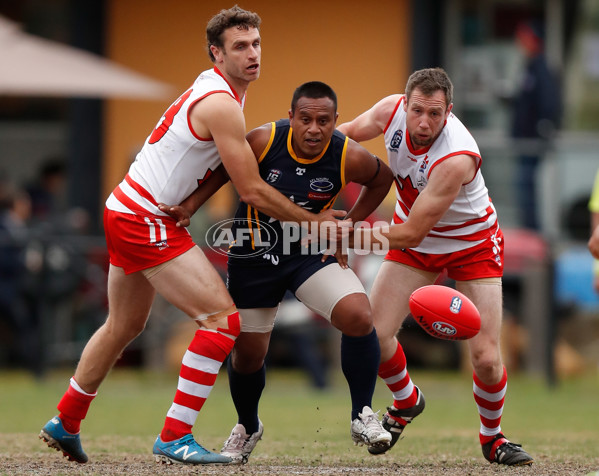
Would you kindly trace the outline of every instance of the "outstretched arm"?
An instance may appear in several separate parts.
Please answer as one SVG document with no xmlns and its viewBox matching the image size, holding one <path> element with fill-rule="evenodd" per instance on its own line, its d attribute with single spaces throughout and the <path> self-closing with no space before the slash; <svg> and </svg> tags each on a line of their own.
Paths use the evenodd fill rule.
<svg viewBox="0 0 599 476">
<path fill-rule="evenodd" d="M 393 249 L 412 248 L 418 246 L 449 208 L 458 194 L 462 185 L 472 180 L 477 170 L 474 158 L 467 155 L 457 155 L 446 160 L 433 169 L 427 185 L 415 201 L 409 213 L 408 220 L 404 223 L 390 226 L 385 230 L 381 228 L 369 229 L 356 229 L 354 238 L 355 246 L 361 249 Z"/>
<path fill-rule="evenodd" d="M 373 155 L 367 150 L 356 142 L 350 139 L 348 146 L 346 158 L 345 174 L 347 183 L 354 182 L 362 185 L 362 189 L 358 198 L 349 212 L 346 218 L 351 219 L 354 223 L 366 219 L 370 214 L 374 212 L 387 195 L 393 181 L 393 174 L 391 170 L 383 160 Z"/>
<path fill-rule="evenodd" d="M 348 238 L 352 232 L 351 225 L 365 220 L 370 214 L 374 212 L 386 196 L 393 181 L 393 174 L 389 167 L 380 159 L 351 139 L 349 139 L 345 163 L 345 175 L 346 183 L 355 182 L 363 186 L 355 203 L 343 221 L 348 225 Z M 347 251 L 339 247 L 337 242 L 335 254 L 339 263 L 343 268 L 347 268 Z M 346 234 L 342 234 L 337 238 L 342 240 Z M 328 259 L 326 253 L 321 261 Z"/>
<path fill-rule="evenodd" d="M 368 110 L 358 116 L 351 121 L 340 125 L 337 129 L 344 134 L 357 142 L 360 142 L 372 139 L 384 133 L 385 128 L 400 100 L 402 95 L 396 94 L 384 98 L 378 102 Z"/>
</svg>

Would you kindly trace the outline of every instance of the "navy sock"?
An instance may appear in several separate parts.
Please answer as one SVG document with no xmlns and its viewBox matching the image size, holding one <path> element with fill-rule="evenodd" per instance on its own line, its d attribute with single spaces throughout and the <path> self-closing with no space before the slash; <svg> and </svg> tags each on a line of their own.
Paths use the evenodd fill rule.
<svg viewBox="0 0 599 476">
<path fill-rule="evenodd" d="M 369 335 L 355 337 L 342 334 L 341 345 L 341 363 L 342 369 L 349 386 L 352 405 L 351 420 L 357 419 L 364 406 L 372 406 L 372 397 L 376 385 L 380 356 L 380 348 L 375 328 Z"/>
<path fill-rule="evenodd" d="M 238 414 L 238 422 L 244 426 L 247 434 L 251 435 L 259 429 L 258 406 L 261 395 L 265 385 L 265 365 L 255 373 L 247 374 L 242 374 L 235 371 L 232 366 L 230 357 L 227 364 L 230 391 L 234 405 Z"/>
</svg>

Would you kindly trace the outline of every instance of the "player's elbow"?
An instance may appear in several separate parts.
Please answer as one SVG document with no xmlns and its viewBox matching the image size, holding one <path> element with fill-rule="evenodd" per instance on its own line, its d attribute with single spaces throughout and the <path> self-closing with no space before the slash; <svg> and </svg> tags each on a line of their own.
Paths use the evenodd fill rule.
<svg viewBox="0 0 599 476">
<path fill-rule="evenodd" d="M 384 188 L 388 191 L 392 185 L 394 180 L 394 176 L 393 173 L 389 167 L 385 164 L 381 167 L 381 181 L 384 183 L 383 188 Z"/>
<path fill-rule="evenodd" d="M 397 228 L 398 233 L 392 233 L 390 247 L 394 249 L 413 248 L 419 246 L 424 239 L 427 234 L 417 230 L 412 229 L 408 226 L 404 225 L 398 225 L 398 230 Z"/>
<path fill-rule="evenodd" d="M 263 190 L 263 186 L 246 186 L 241 189 L 237 189 L 239 196 L 241 201 L 255 208 L 260 208 L 266 199 L 266 195 Z"/>
<path fill-rule="evenodd" d="M 260 201 L 259 199 L 259 195 L 253 191 L 251 190 L 246 190 L 242 191 L 238 191 L 239 197 L 241 201 L 251 206 L 256 207 L 256 204 Z"/>
<path fill-rule="evenodd" d="M 349 123 L 344 123 L 337 126 L 337 130 L 341 132 L 343 134 L 349 137 Z"/>
<path fill-rule="evenodd" d="M 424 238 L 424 236 L 416 235 L 410 235 L 412 236 L 408 236 L 405 240 L 405 244 L 404 248 L 414 248 L 420 245 Z"/>
</svg>

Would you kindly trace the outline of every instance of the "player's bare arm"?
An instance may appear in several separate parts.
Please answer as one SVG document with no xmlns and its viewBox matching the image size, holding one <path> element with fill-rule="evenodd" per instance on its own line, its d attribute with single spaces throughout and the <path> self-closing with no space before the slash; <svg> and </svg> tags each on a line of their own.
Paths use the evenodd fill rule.
<svg viewBox="0 0 599 476">
<path fill-rule="evenodd" d="M 222 163 L 196 190 L 179 205 L 172 206 L 164 204 L 159 204 L 159 208 L 164 212 L 169 214 L 173 218 L 177 220 L 177 226 L 189 226 L 191 216 L 215 193 L 230 179 Z M 260 155 L 265 148 L 270 136 L 271 124 L 264 125 L 249 132 L 246 137 L 257 159 Z"/>
<path fill-rule="evenodd" d="M 372 139 L 382 134 L 396 106 L 402 95 L 396 94 L 383 98 L 368 110 L 358 116 L 351 121 L 338 126 L 338 130 L 357 142 L 360 142 Z"/>
<path fill-rule="evenodd" d="M 247 134 L 246 138 L 254 154 L 256 161 L 258 162 L 263 153 L 267 146 L 271 136 L 273 125 L 272 127 L 272 123 L 267 123 L 263 125 L 252 130 Z"/>
<path fill-rule="evenodd" d="M 224 166 L 242 201 L 279 220 L 297 222 L 307 222 L 329 220 L 336 216 L 343 216 L 345 212 L 333 211 L 323 212 L 319 215 L 315 215 L 294 204 L 286 197 L 261 179 L 256 158 L 245 137 L 245 122 L 243 114 L 239 106 L 235 100 L 226 94 L 215 94 L 204 99 L 194 107 L 190 116 L 193 128 L 200 137 L 212 137 L 218 149 Z"/>
<path fill-rule="evenodd" d="M 346 157 L 345 170 L 346 183 L 354 182 L 363 185 L 363 187 L 359 196 L 346 218 L 352 219 L 354 223 L 365 219 L 377 208 L 387 195 L 393 181 L 393 174 L 391 170 L 383 160 L 373 155 L 366 149 L 354 141 L 350 139 L 348 145 Z"/>
<path fill-rule="evenodd" d="M 455 199 L 463 185 L 471 181 L 477 172 L 477 166 L 474 158 L 467 155 L 459 155 L 447 159 L 436 166 L 432 171 L 427 185 L 415 201 L 409 214 L 408 220 L 404 223 L 393 225 L 387 229 L 356 230 L 356 236 L 359 232 L 362 245 L 370 243 L 370 248 L 384 246 L 386 240 L 390 249 L 412 248 L 418 246 L 430 231 L 446 212 Z"/>
<path fill-rule="evenodd" d="M 349 138 L 345 164 L 345 177 L 346 183 L 354 182 L 363 185 L 362 189 L 358 198 L 342 223 L 349 223 L 350 228 L 353 224 L 364 220 L 377 208 L 387 195 L 393 181 L 393 173 L 384 161 L 373 155 L 363 147 Z M 344 268 L 348 268 L 348 260 L 346 252 L 337 245 L 335 255 L 339 264 Z M 327 253 L 323 257 L 324 262 L 327 258 Z M 343 239 L 343 232 L 338 238 Z M 349 228 L 348 232 L 352 233 L 353 229 Z"/>
</svg>

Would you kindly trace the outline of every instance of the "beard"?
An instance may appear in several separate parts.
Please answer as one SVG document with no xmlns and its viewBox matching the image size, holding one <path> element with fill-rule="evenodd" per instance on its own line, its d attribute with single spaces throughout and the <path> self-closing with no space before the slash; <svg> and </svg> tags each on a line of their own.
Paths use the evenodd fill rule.
<svg viewBox="0 0 599 476">
<path fill-rule="evenodd" d="M 434 141 L 437 138 L 433 136 L 429 136 L 426 140 L 425 138 L 424 140 L 414 136 L 411 136 L 412 143 L 420 148 L 426 147 L 431 145 Z"/>
<path fill-rule="evenodd" d="M 431 146 L 440 135 L 442 131 L 442 129 L 431 135 L 425 139 L 420 138 L 414 133 L 408 131 L 410 135 L 410 139 L 413 145 L 420 149 Z"/>
</svg>

